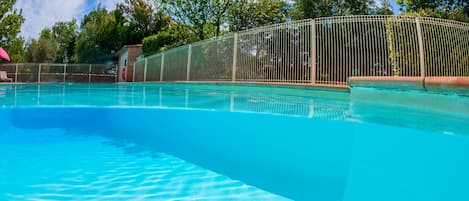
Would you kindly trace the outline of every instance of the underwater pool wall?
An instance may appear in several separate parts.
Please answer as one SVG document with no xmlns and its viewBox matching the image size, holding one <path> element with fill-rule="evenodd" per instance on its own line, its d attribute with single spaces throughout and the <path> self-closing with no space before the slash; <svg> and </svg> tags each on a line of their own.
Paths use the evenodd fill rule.
<svg viewBox="0 0 469 201">
<path fill-rule="evenodd" d="M 164 152 L 178 157 L 203 167 L 239 180 L 251 185 L 295 199 L 304 200 L 314 199 L 325 200 L 340 200 L 345 190 L 350 166 L 351 150 L 353 135 L 346 131 L 352 131 L 354 125 L 346 122 L 320 121 L 313 121 L 303 118 L 242 113 L 216 112 L 195 110 L 161 109 L 109 109 L 80 108 L 72 109 L 31 108 L 27 109 L 14 109 L 12 119 L 15 126 L 31 129 L 58 128 L 64 128 L 75 133 L 79 130 L 92 135 L 101 135 L 108 138 L 124 139 L 154 152 Z M 322 130 L 329 130 L 327 135 L 320 134 Z M 98 114 L 104 116 L 97 119 Z M 304 132 L 294 132 L 299 129 Z"/>
<path fill-rule="evenodd" d="M 469 179 L 469 163 L 466 155 L 469 142 L 464 135 L 447 135 L 385 125 L 348 121 L 312 119 L 288 116 L 202 110 L 119 108 L 4 108 L 0 114 L 0 118 L 6 121 L 0 123 L 3 128 L 6 124 L 25 129 L 59 128 L 71 133 L 81 133 L 85 135 L 98 135 L 110 139 L 124 140 L 137 145 L 142 151 L 161 152 L 173 155 L 192 163 L 246 183 L 296 200 L 364 200 L 402 200 L 412 198 L 416 200 L 468 200 L 467 188 Z"/>
</svg>

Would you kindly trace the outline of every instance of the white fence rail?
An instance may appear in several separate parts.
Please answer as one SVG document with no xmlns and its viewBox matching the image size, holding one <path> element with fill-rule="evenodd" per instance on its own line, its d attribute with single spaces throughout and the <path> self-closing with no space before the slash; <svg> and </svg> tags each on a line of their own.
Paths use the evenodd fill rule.
<svg viewBox="0 0 469 201">
<path fill-rule="evenodd" d="M 19 63 L 15 64 L 11 63 L 0 64 L 0 71 L 6 71 L 9 78 L 11 78 L 11 82 L 16 83 L 63 83 L 67 82 L 88 83 L 112 83 L 116 82 L 117 75 L 116 73 L 116 69 L 112 66 L 100 64 L 72 64 L 30 63 Z"/>
<path fill-rule="evenodd" d="M 343 16 L 312 19 L 263 27 L 227 35 L 164 51 L 136 62 L 135 81 L 139 82 L 152 81 L 219 81 L 272 83 L 345 85 L 349 76 L 469 76 L 469 24 L 447 20 L 424 17 L 389 16 Z"/>
</svg>

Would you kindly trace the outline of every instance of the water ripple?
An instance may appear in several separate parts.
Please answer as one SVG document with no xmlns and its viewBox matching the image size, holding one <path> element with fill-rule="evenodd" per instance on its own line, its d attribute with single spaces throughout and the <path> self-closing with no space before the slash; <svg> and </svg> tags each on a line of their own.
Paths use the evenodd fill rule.
<svg viewBox="0 0 469 201">
<path fill-rule="evenodd" d="M 76 200 L 214 200 L 287 200 L 286 198 L 267 192 L 255 187 L 247 185 L 241 182 L 202 168 L 173 156 L 163 153 L 158 154 L 141 152 L 133 154 L 119 146 L 115 146 L 107 139 L 95 136 L 78 135 L 70 135 L 59 129 L 27 130 L 9 129 L 7 133 L 0 136 L 0 153 L 6 153 L 0 160 L 0 172 L 8 172 L 5 177 L 0 178 L 0 200 L 25 201 Z M 28 140 L 31 135 L 42 136 L 43 142 Z M 129 144 L 126 148 L 133 148 Z"/>
</svg>

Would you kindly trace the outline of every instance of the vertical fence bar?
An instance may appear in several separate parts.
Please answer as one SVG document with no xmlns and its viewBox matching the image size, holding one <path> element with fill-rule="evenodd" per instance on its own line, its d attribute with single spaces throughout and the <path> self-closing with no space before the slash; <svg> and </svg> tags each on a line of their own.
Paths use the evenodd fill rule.
<svg viewBox="0 0 469 201">
<path fill-rule="evenodd" d="M 38 73 L 38 81 L 36 82 L 40 83 L 41 81 L 40 77 L 41 73 L 41 69 L 42 65 L 41 67 L 42 64 L 39 64 Z"/>
<path fill-rule="evenodd" d="M 311 50 L 310 56 L 311 60 L 311 67 L 310 71 L 311 71 L 310 78 L 311 84 L 315 84 L 316 82 L 316 24 L 314 19 L 312 19 L 311 22 L 311 37 L 310 41 L 311 43 L 310 51 Z"/>
<path fill-rule="evenodd" d="M 164 81 L 163 80 L 164 66 L 165 55 L 163 52 L 161 61 L 160 76 L 160 82 Z"/>
<path fill-rule="evenodd" d="M 118 83 L 119 79 L 118 75 L 119 77 L 119 64 L 116 64 L 115 68 L 118 69 L 115 71 L 117 71 L 114 77 L 114 82 L 117 83 Z"/>
<path fill-rule="evenodd" d="M 188 55 L 186 69 L 186 81 L 189 81 L 190 77 L 190 73 L 191 61 L 192 49 L 192 45 L 189 45 L 188 48 Z"/>
<path fill-rule="evenodd" d="M 17 83 L 18 77 L 18 68 L 19 66 L 18 65 L 20 64 L 16 63 L 15 68 L 15 83 Z M 15 91 L 16 93 L 16 90 Z"/>
<path fill-rule="evenodd" d="M 425 59 L 424 54 L 425 54 L 424 50 L 422 32 L 421 27 L 420 20 L 417 16 L 415 19 L 417 32 L 419 49 L 420 67 L 420 75 L 421 77 L 425 77 Z"/>
<path fill-rule="evenodd" d="M 66 78 L 67 64 L 64 65 L 63 74 L 63 82 L 65 83 L 66 82 Z"/>
<path fill-rule="evenodd" d="M 147 76 L 147 68 L 148 58 L 145 58 L 144 65 L 144 77 L 143 82 L 146 82 Z"/>
<path fill-rule="evenodd" d="M 136 61 L 134 61 L 133 64 L 132 69 L 133 67 L 132 72 L 132 78 L 131 82 L 134 82 L 135 80 L 136 65 Z"/>
<path fill-rule="evenodd" d="M 236 80 L 237 63 L 237 59 L 238 43 L 238 33 L 235 33 L 234 36 L 233 54 L 232 71 L 232 82 L 235 82 Z"/>
<path fill-rule="evenodd" d="M 91 78 L 92 68 L 92 64 L 89 64 L 89 71 L 88 78 L 90 84 L 91 82 Z"/>
</svg>

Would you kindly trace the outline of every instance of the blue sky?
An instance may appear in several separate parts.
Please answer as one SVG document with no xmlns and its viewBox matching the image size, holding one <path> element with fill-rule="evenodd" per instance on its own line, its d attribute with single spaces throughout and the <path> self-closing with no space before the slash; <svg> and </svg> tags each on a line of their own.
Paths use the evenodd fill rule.
<svg viewBox="0 0 469 201">
<path fill-rule="evenodd" d="M 79 20 L 84 15 L 95 8 L 99 3 L 109 9 L 113 9 L 116 3 L 124 1 L 122 0 L 17 0 L 15 7 L 23 10 L 23 15 L 25 18 L 25 22 L 22 27 L 22 31 L 21 35 L 27 39 L 36 38 L 43 28 L 50 26 L 59 21 L 68 21 L 74 18 Z"/>
<path fill-rule="evenodd" d="M 124 1 L 122 0 L 17 0 L 15 7 L 23 10 L 23 14 L 25 18 L 25 22 L 22 28 L 22 34 L 27 40 L 37 37 L 43 28 L 50 26 L 59 21 L 68 21 L 74 18 L 79 20 L 84 15 L 95 8 L 99 4 L 100 4 L 109 9 L 114 9 L 116 3 Z M 396 3 L 396 0 L 390 0 L 391 4 L 395 13 L 399 13 L 399 9 Z M 379 4 L 380 0 L 375 0 Z"/>
</svg>

